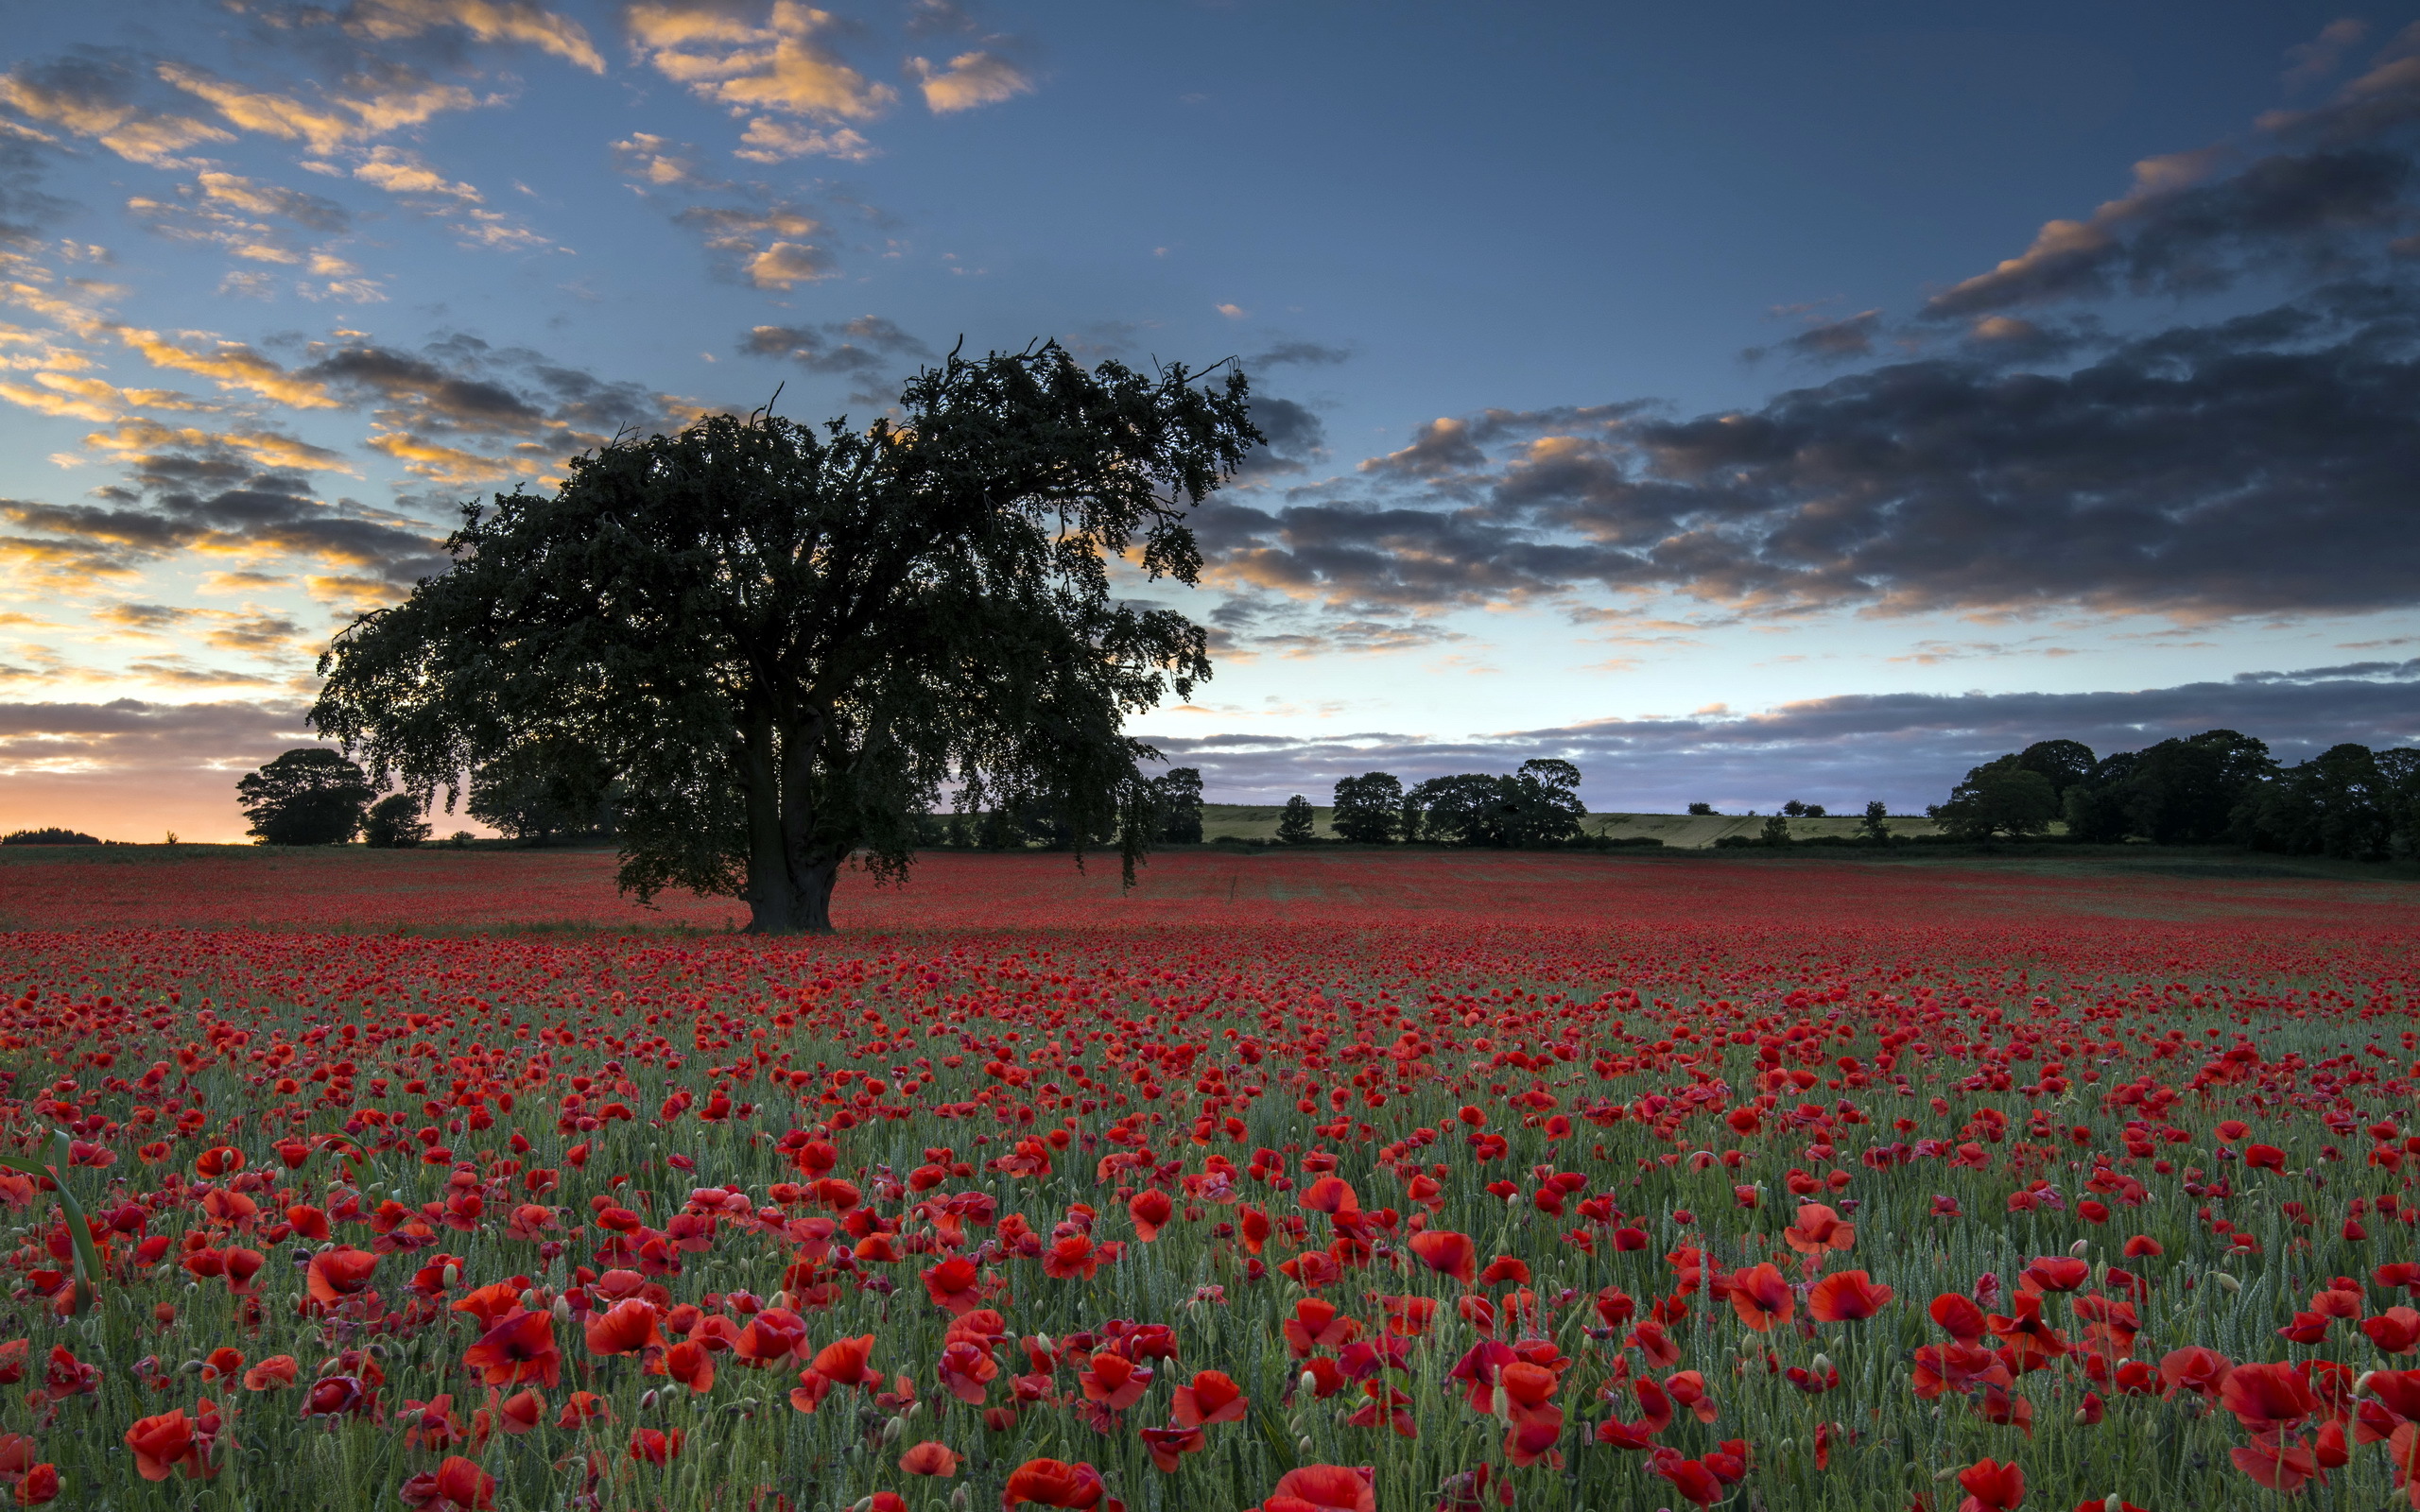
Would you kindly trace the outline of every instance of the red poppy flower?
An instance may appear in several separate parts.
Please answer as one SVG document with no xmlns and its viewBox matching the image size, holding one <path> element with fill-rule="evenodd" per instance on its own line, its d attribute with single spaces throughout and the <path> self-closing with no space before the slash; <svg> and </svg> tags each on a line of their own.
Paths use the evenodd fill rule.
<svg viewBox="0 0 2420 1512">
<path fill-rule="evenodd" d="M 1473 1284 L 1477 1274 L 1477 1246 L 1468 1235 L 1449 1230 L 1428 1229 L 1411 1236 L 1409 1245 L 1414 1256 L 1431 1270 L 1453 1277 L 1466 1285 Z"/>
<path fill-rule="evenodd" d="M 1292 1469 L 1281 1477 L 1264 1508 L 1285 1498 L 1325 1512 L 1376 1512 L 1373 1469 L 1316 1464 Z"/>
<path fill-rule="evenodd" d="M 637 1297 L 626 1297 L 603 1313 L 590 1315 L 583 1328 L 587 1349 L 594 1355 L 610 1356 L 636 1352 L 651 1345 L 662 1344 L 659 1314 L 653 1304 Z"/>
<path fill-rule="evenodd" d="M 2230 1369 L 2220 1385 L 2220 1404 L 2234 1414 L 2248 1432 L 2257 1435 L 2292 1430 L 2320 1410 L 2320 1402 L 2311 1390 L 2308 1371 L 2287 1363 L 2248 1363 Z"/>
<path fill-rule="evenodd" d="M 882 1384 L 881 1375 L 870 1369 L 869 1362 L 875 1336 L 870 1333 L 859 1337 L 839 1339 L 819 1350 L 812 1361 L 813 1371 L 836 1383 L 849 1385 Z"/>
<path fill-rule="evenodd" d="M 1728 1282 L 1729 1298 L 1741 1322 L 1754 1332 L 1766 1332 L 1778 1323 L 1788 1323 L 1794 1314 L 1794 1299 L 1788 1282 L 1772 1263 L 1763 1263 L 1732 1275 Z"/>
<path fill-rule="evenodd" d="M 165 1414 L 141 1418 L 126 1431 L 122 1439 L 134 1453 L 138 1471 L 147 1481 L 162 1481 L 180 1469 L 191 1479 L 204 1474 L 197 1425 L 181 1407 Z"/>
<path fill-rule="evenodd" d="M 1003 1509 L 1028 1503 L 1082 1512 L 1101 1503 L 1105 1490 L 1098 1471 L 1089 1463 L 1071 1464 L 1054 1459 L 1031 1459 L 1011 1471 L 1002 1492 Z"/>
<path fill-rule="evenodd" d="M 347 1246 L 339 1246 L 314 1255 L 307 1269 L 306 1283 L 309 1295 L 313 1300 L 322 1304 L 334 1304 L 346 1297 L 361 1294 L 369 1286 L 378 1262 L 377 1254 Z"/>
<path fill-rule="evenodd" d="M 1153 1187 L 1137 1193 L 1128 1202 L 1127 1209 L 1140 1241 L 1148 1243 L 1155 1240 L 1164 1225 L 1169 1222 L 1173 1212 L 1173 1205 L 1167 1194 Z"/>
<path fill-rule="evenodd" d="M 2024 1477 L 2020 1467 L 2013 1462 L 2004 1464 L 1986 1458 L 1961 1471 L 1955 1479 L 1968 1494 L 1960 1505 L 1960 1512 L 2006 1512 L 2020 1505 L 2024 1495 Z"/>
<path fill-rule="evenodd" d="M 956 1476 L 961 1458 L 947 1447 L 936 1441 L 926 1440 L 913 1445 L 901 1455 L 897 1465 L 904 1473 L 928 1477 L 947 1478 Z"/>
<path fill-rule="evenodd" d="M 1809 1314 L 1820 1322 L 1854 1321 L 1873 1318 L 1895 1295 L 1891 1287 L 1875 1284 L 1864 1270 L 1849 1270 L 1830 1276 L 1815 1283 L 1808 1296 Z"/>
<path fill-rule="evenodd" d="M 1229 1376 L 1218 1370 L 1199 1371 L 1190 1383 L 1174 1387 L 1172 1415 L 1179 1425 L 1186 1428 L 1244 1420 L 1250 1400 Z"/>
<path fill-rule="evenodd" d="M 1142 1430 L 1139 1435 L 1143 1440 L 1156 1469 L 1166 1473 L 1173 1473 L 1180 1468 L 1182 1456 L 1198 1452 L 1206 1447 L 1206 1435 L 1199 1426 L 1180 1426 Z"/>
<path fill-rule="evenodd" d="M 535 1381 L 551 1387 L 559 1383 L 561 1359 L 549 1313 L 516 1310 L 504 1315 L 463 1353 L 464 1366 L 477 1373 L 483 1383 L 493 1386 L 519 1384 Z"/>
<path fill-rule="evenodd" d="M 1837 1211 L 1828 1205 L 1810 1203 L 1800 1206 L 1793 1226 L 1782 1230 L 1781 1236 L 1790 1248 L 1802 1254 L 1812 1255 L 1828 1250 L 1844 1250 L 1853 1246 L 1857 1235 L 1854 1226 L 1842 1221 Z"/>
</svg>

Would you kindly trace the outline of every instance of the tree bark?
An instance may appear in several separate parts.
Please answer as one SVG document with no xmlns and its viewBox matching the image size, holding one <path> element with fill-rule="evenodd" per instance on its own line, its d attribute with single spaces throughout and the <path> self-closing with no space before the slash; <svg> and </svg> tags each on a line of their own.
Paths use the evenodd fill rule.
<svg viewBox="0 0 2420 1512">
<path fill-rule="evenodd" d="M 748 899 L 752 912 L 748 934 L 833 934 L 829 902 L 845 854 L 828 854 L 811 843 L 812 822 L 804 770 L 813 731 L 780 730 L 771 715 L 760 714 L 745 730 L 742 773 L 748 837 Z"/>
</svg>

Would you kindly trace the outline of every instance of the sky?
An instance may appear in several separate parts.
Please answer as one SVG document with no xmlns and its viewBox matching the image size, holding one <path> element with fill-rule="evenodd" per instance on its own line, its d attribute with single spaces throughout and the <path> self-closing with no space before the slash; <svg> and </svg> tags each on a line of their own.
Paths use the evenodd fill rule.
<svg viewBox="0 0 2420 1512">
<path fill-rule="evenodd" d="M 2420 740 L 2420 10 L 2268 3 L 1642 7 L 1177 0 L 1048 5 L 688 0 L 550 6 L 509 0 L 102 0 L 13 14 L 0 81 L 0 831 L 58 823 L 118 840 L 240 840 L 235 779 L 297 744 L 329 636 L 445 566 L 440 544 L 463 502 L 559 478 L 568 456 L 728 407 L 871 422 L 939 355 L 1059 341 L 1084 361 L 1241 363 L 1270 445 L 1197 513 L 1203 583 L 1132 588 L 1212 627 L 1216 678 L 1131 726 L 1223 801 L 1277 801 L 1372 768 L 1411 778 L 1570 758 L 1596 811 L 1936 802 L 1972 764 L 2055 736 L 2111 751 L 2223 726 L 2293 761 L 2347 739 L 2380 747 Z"/>
</svg>

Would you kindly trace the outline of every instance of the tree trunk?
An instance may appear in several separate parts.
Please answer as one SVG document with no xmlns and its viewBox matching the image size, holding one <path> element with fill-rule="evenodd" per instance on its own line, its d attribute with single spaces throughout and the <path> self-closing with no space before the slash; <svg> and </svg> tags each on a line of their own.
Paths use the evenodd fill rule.
<svg viewBox="0 0 2420 1512">
<path fill-rule="evenodd" d="M 829 902 L 845 855 L 810 844 L 811 819 L 804 772 L 813 731 L 780 730 L 771 716 L 760 714 L 745 728 L 743 773 L 749 849 L 749 900 L 752 909 L 749 934 L 833 934 Z"/>
<path fill-rule="evenodd" d="M 752 934 L 833 934 L 829 904 L 840 866 L 838 858 L 802 858 L 794 864 L 776 854 L 770 867 L 763 866 L 761 853 L 752 851 L 749 898 L 752 915 L 746 932 Z"/>
</svg>

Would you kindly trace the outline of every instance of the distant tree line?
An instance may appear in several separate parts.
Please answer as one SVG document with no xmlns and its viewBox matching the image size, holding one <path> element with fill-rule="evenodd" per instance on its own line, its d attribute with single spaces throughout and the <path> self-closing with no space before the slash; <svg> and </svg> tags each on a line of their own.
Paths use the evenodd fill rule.
<svg viewBox="0 0 2420 1512">
<path fill-rule="evenodd" d="M 238 800 L 258 844 L 312 847 L 362 842 L 372 848 L 403 850 L 429 839 L 428 796 L 406 791 L 380 797 L 361 766 L 330 747 L 291 749 L 238 780 Z M 511 752 L 471 772 L 465 806 L 469 816 L 509 837 L 537 846 L 557 839 L 609 839 L 614 835 L 622 785 L 595 760 L 582 761 L 574 752 Z M 470 838 L 465 831 L 454 836 L 458 844 Z"/>
<path fill-rule="evenodd" d="M 2070 840 L 2091 843 L 2140 841 L 2177 845 L 2232 843 L 2273 852 L 2359 860 L 2420 859 L 2420 748 L 2373 749 L 2342 743 L 2290 767 L 2276 762 L 2265 743 L 2233 730 L 2215 730 L 2103 757 L 2073 739 L 2048 740 L 1971 769 L 1945 802 L 1927 809 L 1947 834 L 1971 841 L 2042 834 L 2063 819 Z"/>
</svg>

